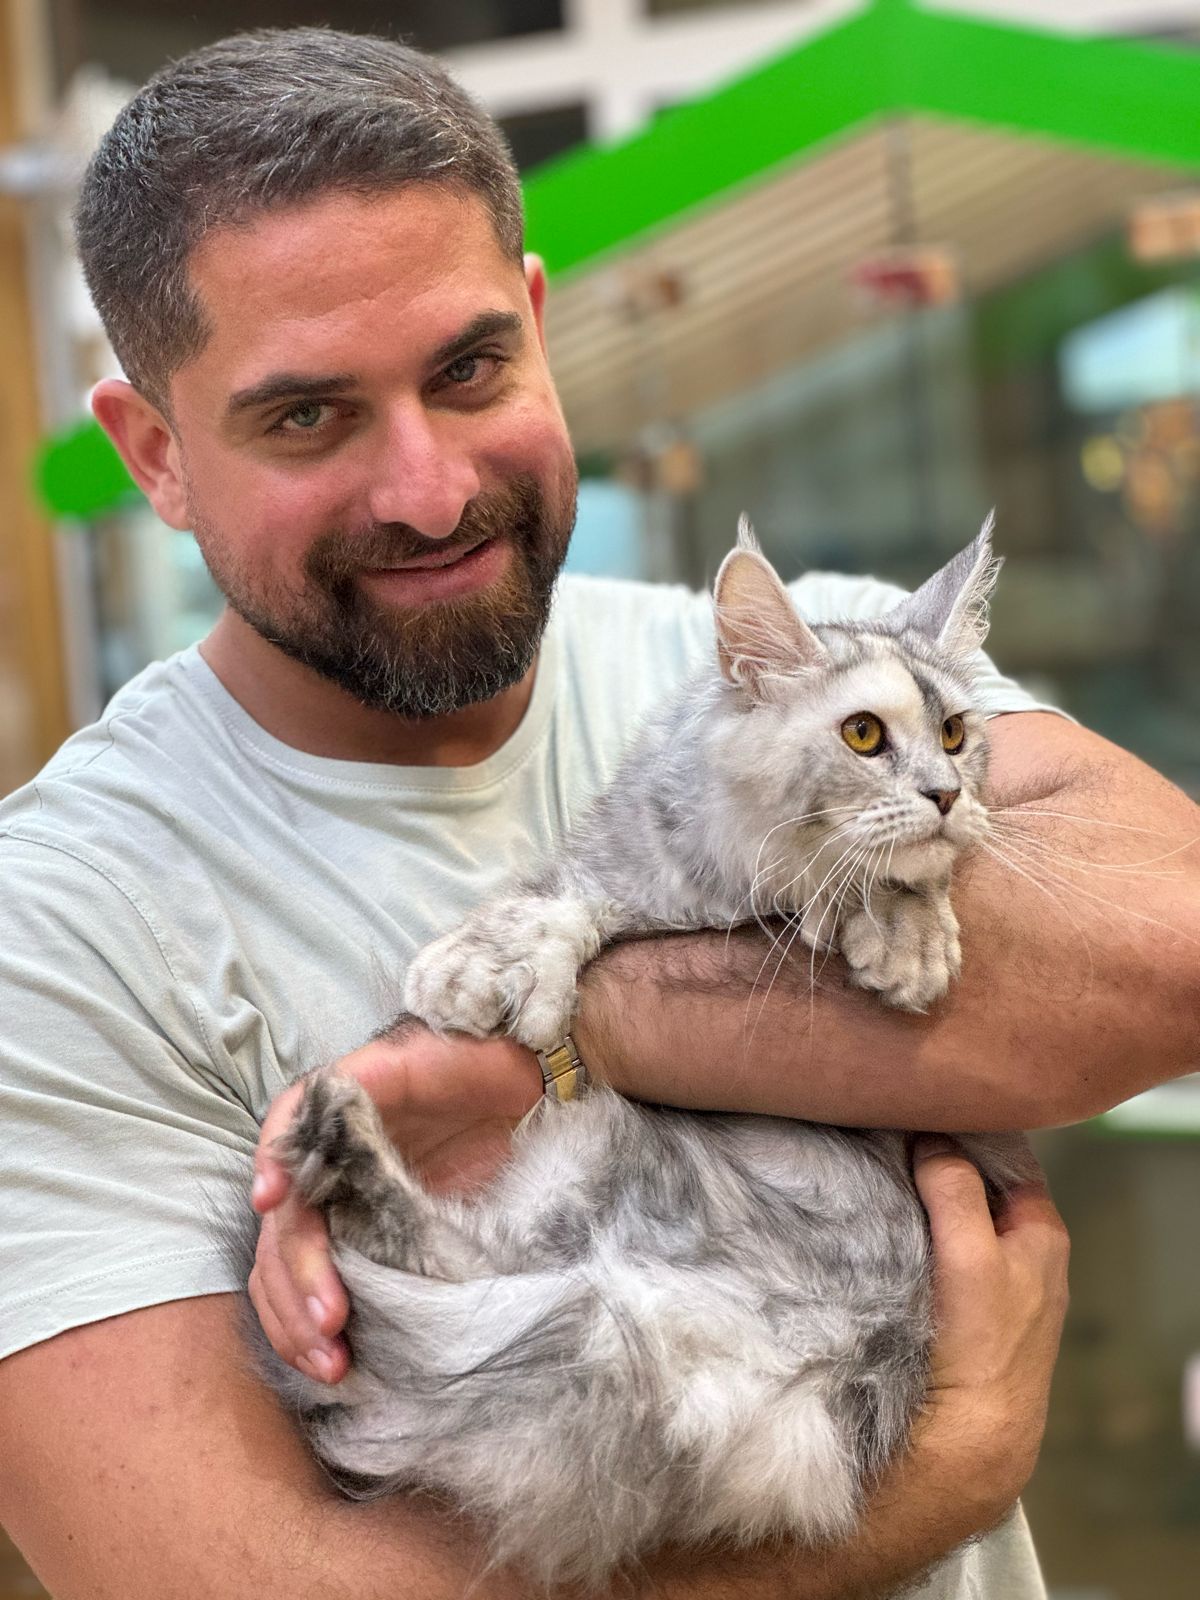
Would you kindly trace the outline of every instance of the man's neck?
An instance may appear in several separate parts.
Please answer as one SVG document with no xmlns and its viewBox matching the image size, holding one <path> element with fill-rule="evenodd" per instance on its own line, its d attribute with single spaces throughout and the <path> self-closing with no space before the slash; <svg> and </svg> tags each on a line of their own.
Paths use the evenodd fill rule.
<svg viewBox="0 0 1200 1600">
<path fill-rule="evenodd" d="M 202 658 L 241 707 L 272 736 L 299 751 L 326 758 L 400 765 L 469 767 L 495 753 L 516 730 L 528 706 L 533 688 L 536 662 L 519 683 L 490 700 L 439 718 L 411 720 L 361 705 L 351 694 L 283 653 L 227 608 L 200 647 Z"/>
</svg>

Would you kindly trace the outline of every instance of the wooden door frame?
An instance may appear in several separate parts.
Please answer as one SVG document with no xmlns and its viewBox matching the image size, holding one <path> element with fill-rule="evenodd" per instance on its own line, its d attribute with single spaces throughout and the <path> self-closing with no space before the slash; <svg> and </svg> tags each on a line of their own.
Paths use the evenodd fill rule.
<svg viewBox="0 0 1200 1600">
<path fill-rule="evenodd" d="M 31 464 L 45 427 L 38 386 L 25 202 L 0 192 L 0 349 L 5 352 L 0 368 L 0 794 L 31 777 L 70 732 L 58 574 L 53 528 L 36 504 L 31 487 Z M 30 138 L 43 65 L 37 47 L 44 0 L 0 0 L 0 149 Z"/>
</svg>

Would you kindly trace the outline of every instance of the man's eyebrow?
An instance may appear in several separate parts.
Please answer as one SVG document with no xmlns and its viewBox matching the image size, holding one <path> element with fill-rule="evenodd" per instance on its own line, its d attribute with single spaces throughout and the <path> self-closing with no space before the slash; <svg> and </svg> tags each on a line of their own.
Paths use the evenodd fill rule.
<svg viewBox="0 0 1200 1600">
<path fill-rule="evenodd" d="M 227 405 L 226 414 L 230 418 L 286 400 L 305 400 L 340 394 L 354 387 L 357 380 L 350 374 L 319 376 L 282 372 L 270 375 L 258 383 L 233 393 Z M 514 312 L 497 310 L 480 313 L 464 328 L 432 353 L 429 364 L 434 368 L 447 365 L 485 339 L 502 335 L 517 335 L 523 328 L 522 318 Z"/>
<path fill-rule="evenodd" d="M 523 329 L 523 319 L 515 312 L 495 310 L 484 312 L 474 318 L 464 329 L 433 352 L 430 358 L 430 365 L 436 368 L 448 364 L 483 340 L 500 335 L 515 335 Z"/>
<path fill-rule="evenodd" d="M 233 417 L 286 399 L 301 400 L 342 393 L 354 387 L 356 381 L 352 375 L 340 374 L 318 376 L 281 372 L 270 375 L 257 384 L 235 392 L 231 397 L 226 408 L 226 416 Z"/>
</svg>

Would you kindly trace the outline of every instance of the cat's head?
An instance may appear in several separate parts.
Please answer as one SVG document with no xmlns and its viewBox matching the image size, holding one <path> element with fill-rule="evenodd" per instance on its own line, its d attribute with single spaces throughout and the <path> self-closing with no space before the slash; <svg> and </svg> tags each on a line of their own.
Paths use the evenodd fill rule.
<svg viewBox="0 0 1200 1600">
<path fill-rule="evenodd" d="M 874 621 L 811 625 L 804 620 L 742 518 L 738 545 L 721 566 L 715 589 L 718 656 L 726 711 L 713 752 L 757 824 L 779 830 L 768 850 L 784 848 L 789 837 L 804 848 L 825 837 L 816 870 L 840 871 L 846 863 L 910 883 L 944 874 L 959 851 L 982 835 L 987 825 L 981 794 L 988 766 L 985 720 L 975 701 L 974 656 L 987 634 L 987 601 L 1000 564 L 992 555 L 990 517 L 975 540 L 910 596 Z"/>
</svg>

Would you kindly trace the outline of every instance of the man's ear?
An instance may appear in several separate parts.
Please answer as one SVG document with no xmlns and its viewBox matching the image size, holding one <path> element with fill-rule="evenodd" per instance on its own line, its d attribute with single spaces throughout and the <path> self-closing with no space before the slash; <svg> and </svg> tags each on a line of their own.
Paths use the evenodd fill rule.
<svg viewBox="0 0 1200 1600">
<path fill-rule="evenodd" d="M 137 485 L 145 493 L 161 520 L 171 527 L 182 531 L 190 529 L 178 443 L 173 432 L 159 411 L 132 385 L 121 379 L 105 379 L 96 385 L 91 398 L 92 412 L 110 438 Z"/>
<path fill-rule="evenodd" d="M 525 278 L 532 307 L 539 343 L 544 355 L 546 352 L 546 345 L 544 319 L 548 281 L 543 259 L 538 255 L 527 253 L 524 259 Z"/>
</svg>

